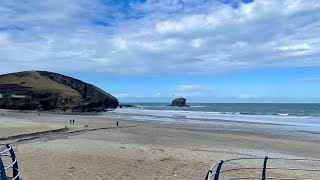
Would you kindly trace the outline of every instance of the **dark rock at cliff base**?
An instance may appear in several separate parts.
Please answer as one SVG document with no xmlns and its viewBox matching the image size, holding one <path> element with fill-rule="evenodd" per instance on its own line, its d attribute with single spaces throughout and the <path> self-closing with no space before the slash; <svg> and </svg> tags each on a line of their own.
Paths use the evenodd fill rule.
<svg viewBox="0 0 320 180">
<path fill-rule="evenodd" d="M 94 112 L 104 111 L 107 109 L 112 109 L 117 107 L 119 103 L 116 98 L 106 92 L 95 86 L 74 78 L 51 72 L 41 71 L 26 71 L 24 72 L 20 72 L 8 74 L 0 75 L 0 108 L 7 109 L 32 110 L 37 110 L 41 109 L 45 110 L 64 111 L 91 112 L 96 111 Z"/>
<path fill-rule="evenodd" d="M 139 106 L 131 104 L 119 104 L 119 108 L 138 108 Z"/>
<path fill-rule="evenodd" d="M 168 106 L 172 106 L 185 107 L 191 107 L 188 105 L 186 105 L 186 99 L 182 97 L 180 98 L 174 99 L 170 105 Z"/>
</svg>

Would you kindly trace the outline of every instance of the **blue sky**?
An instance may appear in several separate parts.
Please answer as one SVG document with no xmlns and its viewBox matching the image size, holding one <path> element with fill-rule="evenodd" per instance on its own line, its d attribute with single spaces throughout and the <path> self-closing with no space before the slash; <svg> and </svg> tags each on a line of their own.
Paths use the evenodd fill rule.
<svg viewBox="0 0 320 180">
<path fill-rule="evenodd" d="M 27 70 L 44 70 L 57 72 L 72 76 L 96 85 L 117 97 L 122 102 L 167 102 L 176 97 L 184 96 L 191 102 L 320 102 L 319 90 L 320 82 L 320 1 L 316 0 L 211 0 L 117 0 L 47 0 L 43 1 L 33 0 L 1 0 L 0 5 L 0 73 L 6 73 Z"/>
<path fill-rule="evenodd" d="M 173 99 L 171 98 L 183 96 L 188 98 L 192 102 L 251 102 L 255 103 L 264 102 L 304 103 L 305 102 L 316 103 L 320 102 L 318 92 L 320 88 L 320 74 L 318 67 L 301 67 L 299 68 L 279 68 L 263 69 L 213 75 L 141 75 L 137 76 L 117 75 L 112 75 L 106 76 L 100 73 L 83 74 L 81 73 L 67 73 L 68 75 L 80 78 L 80 79 L 91 82 L 117 96 L 121 102 L 167 102 Z M 113 84 L 120 84 L 114 87 Z"/>
</svg>

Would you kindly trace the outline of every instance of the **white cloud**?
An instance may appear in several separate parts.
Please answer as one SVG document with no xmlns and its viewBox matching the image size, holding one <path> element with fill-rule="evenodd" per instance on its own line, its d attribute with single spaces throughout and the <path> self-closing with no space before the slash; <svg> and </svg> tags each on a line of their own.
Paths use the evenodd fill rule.
<svg viewBox="0 0 320 180">
<path fill-rule="evenodd" d="M 203 86 L 197 85 L 181 85 L 177 87 L 177 90 L 180 91 L 195 91 L 207 89 L 202 87 Z"/>
<path fill-rule="evenodd" d="M 161 97 L 161 93 L 156 93 L 156 95 L 155 93 L 153 97 L 158 97 L 156 98 Z"/>
<path fill-rule="evenodd" d="M 113 44 L 115 48 L 120 50 L 124 50 L 128 49 L 128 42 L 120 37 L 121 38 L 114 38 L 113 40 Z"/>
<path fill-rule="evenodd" d="M 129 94 L 125 93 L 121 93 L 119 94 L 113 94 L 113 96 L 115 96 L 117 98 L 123 98 L 130 97 Z"/>
<path fill-rule="evenodd" d="M 30 69 L 40 69 L 56 71 L 94 71 L 110 73 L 135 74 L 150 74 L 173 73 L 182 74 L 217 73 L 268 67 L 285 67 L 320 66 L 320 42 L 320 1 L 314 0 L 303 1 L 299 0 L 256 0 L 251 3 L 240 3 L 237 8 L 216 1 L 194 0 L 172 0 L 168 1 L 150 0 L 143 2 L 130 2 L 124 11 L 120 1 L 114 4 L 105 4 L 98 0 L 86 1 L 58 0 L 36 1 L 3 0 L 0 5 L 0 44 L 1 68 L 0 73 Z"/>
<path fill-rule="evenodd" d="M 193 39 L 191 42 L 191 46 L 195 48 L 199 48 L 203 45 L 204 41 L 204 40 L 200 38 L 195 38 L 197 39 Z"/>
<path fill-rule="evenodd" d="M 304 44 L 299 44 L 286 46 L 278 47 L 278 51 L 279 50 L 287 54 L 288 55 L 295 56 L 299 56 L 306 55 L 306 54 L 311 52 L 312 49 L 310 45 L 306 43 L 302 43 Z"/>
<path fill-rule="evenodd" d="M 299 51 L 303 50 L 302 51 L 306 50 L 310 50 L 312 48 L 308 45 L 310 44 L 305 43 L 304 44 L 300 44 L 288 46 L 279 47 L 278 49 L 282 51 Z"/>
<path fill-rule="evenodd" d="M 9 43 L 9 35 L 6 33 L 0 32 L 0 45 L 7 45 L 5 44 Z"/>
<path fill-rule="evenodd" d="M 150 99 L 154 98 L 158 98 L 162 97 L 160 92 L 158 92 L 152 95 L 152 94 L 137 95 L 124 93 L 117 94 L 113 94 L 116 98 L 123 99 L 129 99 L 127 98 L 131 99 L 129 98 L 133 99 L 137 98 L 139 99 L 150 98 Z"/>
<path fill-rule="evenodd" d="M 210 94 L 214 91 L 212 89 L 205 86 L 194 84 L 190 85 L 182 85 L 178 86 L 175 88 L 175 92 L 170 95 L 173 97 L 196 97 L 205 96 L 212 95 Z"/>
</svg>

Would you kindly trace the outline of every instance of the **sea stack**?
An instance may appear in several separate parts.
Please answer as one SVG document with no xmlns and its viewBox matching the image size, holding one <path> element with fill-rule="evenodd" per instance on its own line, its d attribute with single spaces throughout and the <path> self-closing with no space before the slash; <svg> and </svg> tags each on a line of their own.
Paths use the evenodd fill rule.
<svg viewBox="0 0 320 180">
<path fill-rule="evenodd" d="M 92 112 L 97 112 L 104 111 L 107 109 L 116 109 L 119 103 L 115 97 L 95 86 L 74 78 L 51 72 L 43 71 L 26 71 L 24 72 L 20 72 L 8 74 L 0 75 L 0 108 L 6 109 L 29 110 L 36 110 L 61 111 Z"/>
<path fill-rule="evenodd" d="M 181 97 L 179 98 L 174 99 L 170 105 L 168 106 L 186 107 L 191 107 L 188 105 L 186 105 L 186 99 L 182 97 Z"/>
</svg>

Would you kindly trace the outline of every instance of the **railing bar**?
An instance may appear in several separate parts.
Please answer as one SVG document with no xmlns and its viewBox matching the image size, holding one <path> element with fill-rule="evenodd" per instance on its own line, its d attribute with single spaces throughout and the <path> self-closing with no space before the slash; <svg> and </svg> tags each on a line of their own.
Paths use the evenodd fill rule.
<svg viewBox="0 0 320 180">
<path fill-rule="evenodd" d="M 272 179 L 285 180 L 312 180 L 310 179 L 304 179 L 290 178 L 284 178 L 272 177 L 268 177 L 265 179 Z"/>
<path fill-rule="evenodd" d="M 12 148 L 9 144 L 9 147 L 6 146 L 6 144 L 0 144 L 0 146 L 6 147 L 4 148 L 8 150 L 5 150 L 5 151 L 13 149 Z M 1 151 L 0 154 L 2 153 Z"/>
<path fill-rule="evenodd" d="M 261 169 L 263 168 L 249 167 L 245 167 L 241 168 L 233 168 L 221 170 L 220 173 L 232 171 L 242 170 L 257 169 Z"/>
<path fill-rule="evenodd" d="M 278 160 L 301 160 L 316 161 L 320 161 L 320 159 L 316 159 L 300 158 L 280 158 L 270 157 L 267 159 Z M 244 158 L 234 158 L 225 160 L 225 162 L 238 160 L 242 160 L 246 159 L 247 160 L 261 160 L 265 158 L 248 158 L 242 157 Z"/>
<path fill-rule="evenodd" d="M 205 178 L 205 180 L 210 180 L 211 174 L 211 170 L 209 170 Z"/>
<path fill-rule="evenodd" d="M 245 179 L 259 179 L 260 180 L 261 178 L 262 177 L 257 177 L 255 178 L 243 178 L 229 179 L 226 180 L 232 180 Z"/>
<path fill-rule="evenodd" d="M 271 179 L 286 180 L 311 180 L 309 179 L 303 179 L 289 178 L 284 178 L 270 177 L 266 177 L 266 179 Z M 231 180 L 246 179 L 261 179 L 261 177 L 237 177 L 239 178 L 228 179 L 226 180 Z"/>
<path fill-rule="evenodd" d="M 320 159 L 314 159 L 300 158 L 270 158 L 268 159 L 277 160 L 289 160 L 304 161 L 320 161 Z"/>
<path fill-rule="evenodd" d="M 10 180 L 15 180 L 19 178 L 20 174 L 18 171 L 18 174 L 13 178 Z"/>
<path fill-rule="evenodd" d="M 259 177 L 252 176 L 254 177 L 242 177 L 230 179 L 226 179 L 229 180 L 245 179 L 261 179 L 260 175 Z"/>
<path fill-rule="evenodd" d="M 210 170 L 211 170 L 219 164 L 220 163 L 218 163 L 214 164 L 213 166 L 211 166 Z"/>
<path fill-rule="evenodd" d="M 15 158 L 14 162 L 13 162 L 9 165 L 5 165 L 5 170 L 6 170 L 13 167 L 16 162 L 17 164 L 17 160 Z"/>
<path fill-rule="evenodd" d="M 266 162 L 266 159 L 271 160 L 278 160 L 297 161 L 316 162 L 320 162 L 320 159 L 299 158 L 258 158 L 250 157 L 246 158 L 245 157 L 241 158 L 236 158 L 224 160 L 220 161 L 220 163 L 217 163 L 211 166 L 211 167 L 207 174 L 206 179 L 208 180 L 212 177 L 214 177 L 214 180 L 218 180 L 219 176 L 219 174 L 224 173 L 231 171 L 246 170 L 255 170 L 262 169 L 263 171 L 262 176 L 260 177 L 244 177 L 234 179 L 260 179 L 265 180 L 270 179 L 291 180 L 307 180 L 307 179 L 287 178 L 267 177 L 266 172 L 268 170 L 274 170 L 295 171 L 316 172 L 320 172 L 320 169 L 314 169 L 296 168 L 276 167 L 267 167 L 265 163 L 263 167 L 243 167 L 237 168 L 221 169 L 222 163 L 234 161 L 243 160 L 260 160 L 264 159 Z M 214 168 L 216 168 L 216 172 L 214 173 L 212 172 Z M 231 180 L 233 179 L 228 179 Z"/>
<path fill-rule="evenodd" d="M 9 154 L 0 154 L 0 156 L 5 157 L 11 157 L 11 155 Z"/>
<path fill-rule="evenodd" d="M 1 164 L 0 172 L 1 176 L 0 179 L 3 180 L 7 180 L 8 176 L 7 178 L 6 172 L 8 169 L 12 169 L 12 174 L 13 172 L 12 178 L 10 175 L 10 179 L 13 180 L 19 180 L 20 178 L 20 174 L 19 172 L 17 159 L 15 156 L 14 150 L 13 149 L 11 145 L 7 144 L 0 144 L 1 149 L 2 147 L 0 154 L 0 166 Z M 11 158 L 11 163 L 7 165 L 5 163 L 4 165 L 1 158 L 3 157 L 7 157 Z"/>
<path fill-rule="evenodd" d="M 0 155 L 6 153 L 10 151 L 11 150 L 7 149 L 1 152 L 0 151 Z"/>
<path fill-rule="evenodd" d="M 268 158 L 267 155 L 264 159 L 264 162 L 262 172 L 262 180 L 265 180 L 266 178 L 266 174 L 267 162 Z"/>
<path fill-rule="evenodd" d="M 5 172 L 3 163 L 0 157 L 0 174 L 1 180 L 6 180 L 6 172 Z"/>
<path fill-rule="evenodd" d="M 308 169 L 292 168 L 267 168 L 265 169 L 274 170 L 294 170 L 309 171 L 320 171 L 320 169 Z M 224 172 L 233 171 L 240 170 L 255 169 L 262 169 L 264 168 L 248 167 L 245 167 L 241 168 L 235 168 L 225 169 L 220 171 L 221 173 Z"/>
<path fill-rule="evenodd" d="M 309 171 L 320 171 L 320 169 L 309 169 L 295 168 L 284 168 L 279 167 L 275 168 L 266 168 L 272 170 L 278 170 L 276 169 L 283 170 L 294 170 Z"/>
<path fill-rule="evenodd" d="M 265 158 L 234 158 L 232 159 L 228 159 L 224 161 L 226 162 L 239 160 L 260 160 Z"/>
<path fill-rule="evenodd" d="M 232 171 L 242 170 L 257 169 L 262 169 L 264 168 L 256 167 L 258 168 L 254 167 L 244 167 L 242 168 L 233 168 L 221 170 L 220 173 L 222 173 Z M 266 168 L 268 171 L 268 169 L 271 170 L 278 170 L 276 169 L 283 170 L 295 170 L 299 171 L 297 170 L 306 171 L 319 171 L 320 173 L 320 169 L 308 169 L 292 168 Z M 215 175 L 214 173 L 213 175 Z"/>
<path fill-rule="evenodd" d="M 9 150 L 10 149 L 11 158 L 13 162 L 15 162 L 13 165 L 13 174 L 14 178 L 16 176 L 18 176 L 17 180 L 18 179 L 21 179 L 19 178 L 18 174 L 19 174 L 18 165 L 14 150 L 12 148 L 8 143 L 6 146 Z"/>
<path fill-rule="evenodd" d="M 221 160 L 216 170 L 216 172 L 214 176 L 214 180 L 218 180 L 219 178 L 219 176 L 222 165 L 224 162 L 225 161 Z"/>
<path fill-rule="evenodd" d="M 204 179 L 209 180 L 211 179 L 209 178 L 213 175 L 212 172 L 213 168 L 217 166 L 219 163 L 215 163 L 217 164 L 212 165 L 207 174 L 206 178 Z"/>
</svg>

